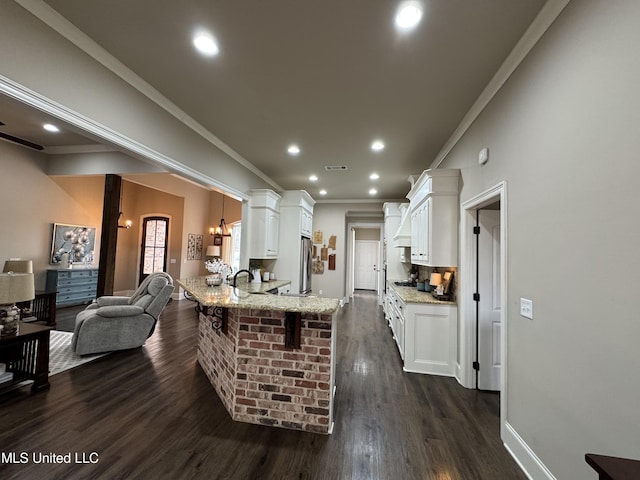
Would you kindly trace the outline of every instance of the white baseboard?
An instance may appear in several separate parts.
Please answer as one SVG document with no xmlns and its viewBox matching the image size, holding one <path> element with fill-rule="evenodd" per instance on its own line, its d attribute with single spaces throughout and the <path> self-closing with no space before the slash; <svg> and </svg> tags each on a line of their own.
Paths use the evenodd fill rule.
<svg viewBox="0 0 640 480">
<path fill-rule="evenodd" d="M 557 480 L 554 476 L 510 424 L 506 421 L 503 431 L 502 439 L 505 447 L 525 474 L 531 480 Z"/>
</svg>

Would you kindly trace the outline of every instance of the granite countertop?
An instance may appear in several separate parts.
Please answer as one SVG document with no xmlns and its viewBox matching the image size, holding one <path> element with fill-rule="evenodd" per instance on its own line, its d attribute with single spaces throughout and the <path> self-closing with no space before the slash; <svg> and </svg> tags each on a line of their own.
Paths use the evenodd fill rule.
<svg viewBox="0 0 640 480">
<path fill-rule="evenodd" d="M 456 305 L 456 302 L 439 300 L 437 299 L 429 292 L 418 291 L 416 287 L 400 286 L 395 285 L 392 280 L 388 282 L 389 288 L 392 288 L 405 303 L 422 303 L 435 304 Z"/>
<path fill-rule="evenodd" d="M 206 285 L 205 280 L 206 276 L 200 276 L 176 280 L 177 284 L 185 290 L 203 306 L 218 306 L 232 308 L 245 308 L 310 313 L 332 314 L 336 311 L 340 303 L 338 299 L 310 296 L 306 297 L 273 295 L 264 293 L 268 290 L 290 284 L 290 281 L 280 280 L 259 283 L 245 282 L 239 282 L 236 287 L 226 284 L 211 287 Z"/>
</svg>

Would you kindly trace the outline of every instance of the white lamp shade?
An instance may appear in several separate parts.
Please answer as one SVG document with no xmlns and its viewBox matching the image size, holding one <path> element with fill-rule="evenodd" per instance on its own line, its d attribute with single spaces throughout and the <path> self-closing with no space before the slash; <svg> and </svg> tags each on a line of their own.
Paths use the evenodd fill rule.
<svg viewBox="0 0 640 480">
<path fill-rule="evenodd" d="M 221 250 L 220 246 L 216 245 L 209 245 L 207 248 L 206 252 L 206 256 L 220 257 Z"/>
<path fill-rule="evenodd" d="M 442 275 L 439 273 L 432 273 L 430 277 L 430 282 L 428 283 L 432 286 L 438 286 L 442 284 Z"/>
<path fill-rule="evenodd" d="M 3 272 L 6 273 L 12 272 L 15 273 L 33 273 L 33 264 L 31 260 L 7 260 L 5 262 Z"/>
<path fill-rule="evenodd" d="M 35 298 L 34 277 L 33 273 L 2 273 L 0 276 L 0 305 L 10 305 L 18 302 L 31 300 Z"/>
</svg>

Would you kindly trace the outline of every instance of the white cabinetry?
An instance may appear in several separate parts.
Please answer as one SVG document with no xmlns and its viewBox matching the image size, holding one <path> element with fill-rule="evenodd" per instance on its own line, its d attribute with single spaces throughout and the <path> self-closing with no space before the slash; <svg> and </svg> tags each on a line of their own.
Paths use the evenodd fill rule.
<svg viewBox="0 0 640 480">
<path fill-rule="evenodd" d="M 404 364 L 403 369 L 408 372 L 449 376 L 455 376 L 457 357 L 457 306 L 453 303 L 423 303 L 405 302 L 395 289 L 391 286 L 388 290 L 386 301 L 386 317 Z"/>
<path fill-rule="evenodd" d="M 457 306 L 448 304 L 411 304 L 406 305 L 404 322 L 404 370 L 410 372 L 451 376 L 455 375 L 455 371 L 457 351 Z"/>
<path fill-rule="evenodd" d="M 300 230 L 301 236 L 304 236 L 310 238 L 312 237 L 312 230 L 313 216 L 312 212 L 315 201 L 310 198 L 310 202 L 306 204 L 312 206 L 308 207 L 300 207 L 300 216 L 301 218 L 300 223 L 301 225 Z"/>
<path fill-rule="evenodd" d="M 401 358 L 405 357 L 404 349 L 405 327 L 405 315 L 406 305 L 399 296 L 393 289 L 389 289 L 387 296 L 387 318 L 399 351 Z"/>
<path fill-rule="evenodd" d="M 411 231 L 416 233 L 411 235 L 411 259 L 412 263 L 423 264 L 428 265 L 430 252 L 430 236 L 431 230 L 429 224 L 431 209 L 431 198 L 425 198 L 421 204 L 412 211 L 411 216 Z"/>
<path fill-rule="evenodd" d="M 279 250 L 281 254 L 273 267 L 277 279 L 291 280 L 290 291 L 294 293 L 300 293 L 301 289 L 302 251 L 301 237 L 312 238 L 313 209 L 315 202 L 311 196 L 304 190 L 283 191 L 280 202 L 280 219 Z"/>
<path fill-rule="evenodd" d="M 437 169 L 435 170 L 425 170 L 419 178 L 407 196 L 410 200 L 411 222 L 411 261 L 416 264 L 430 266 L 457 266 L 458 208 L 458 187 L 459 169 Z"/>
<path fill-rule="evenodd" d="M 276 258 L 278 254 L 279 226 L 280 221 L 279 204 L 281 197 L 276 193 L 270 190 L 250 190 L 248 232 L 249 244 L 249 258 L 262 259 Z"/>
</svg>

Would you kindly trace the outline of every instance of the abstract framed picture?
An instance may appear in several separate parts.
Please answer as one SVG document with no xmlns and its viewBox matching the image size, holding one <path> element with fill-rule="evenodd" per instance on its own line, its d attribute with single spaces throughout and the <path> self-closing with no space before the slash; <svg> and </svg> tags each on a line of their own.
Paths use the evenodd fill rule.
<svg viewBox="0 0 640 480">
<path fill-rule="evenodd" d="M 64 253 L 69 255 L 69 261 L 76 263 L 80 263 L 84 262 L 85 258 L 89 258 L 93 261 L 96 231 L 95 227 L 54 223 L 52 241 L 50 261 L 51 264 L 61 264 Z"/>
<path fill-rule="evenodd" d="M 188 234 L 187 260 L 202 260 L 203 242 L 203 235 L 195 234 Z"/>
</svg>

